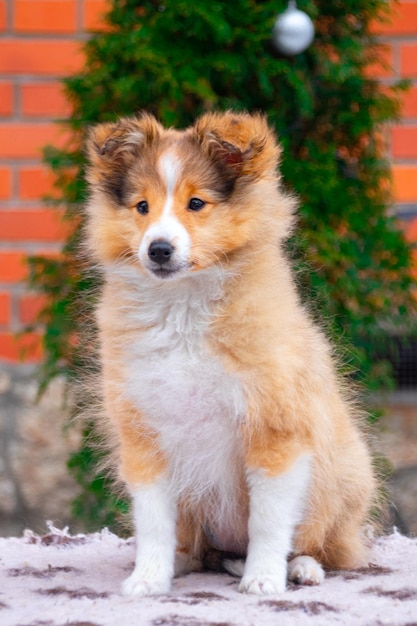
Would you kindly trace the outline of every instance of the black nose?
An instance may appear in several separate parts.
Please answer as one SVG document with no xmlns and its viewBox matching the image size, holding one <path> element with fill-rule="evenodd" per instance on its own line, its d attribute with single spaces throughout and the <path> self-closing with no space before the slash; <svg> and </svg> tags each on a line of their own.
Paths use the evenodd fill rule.
<svg viewBox="0 0 417 626">
<path fill-rule="evenodd" d="M 167 241 L 162 240 L 160 241 L 155 241 L 150 244 L 148 251 L 148 256 L 152 261 L 157 263 L 162 266 L 164 264 L 170 261 L 172 255 L 174 250 L 173 246 Z"/>
</svg>

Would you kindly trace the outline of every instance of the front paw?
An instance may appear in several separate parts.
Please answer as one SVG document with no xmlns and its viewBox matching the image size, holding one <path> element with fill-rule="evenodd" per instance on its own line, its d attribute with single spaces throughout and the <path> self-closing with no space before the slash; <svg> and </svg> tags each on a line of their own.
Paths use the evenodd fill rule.
<svg viewBox="0 0 417 626">
<path fill-rule="evenodd" d="M 239 586 L 239 592 L 262 596 L 263 595 L 279 594 L 285 591 L 286 585 L 285 576 L 274 576 L 270 574 L 263 575 L 262 574 L 255 576 L 245 575 L 242 579 Z"/>
<path fill-rule="evenodd" d="M 141 572 L 134 571 L 122 584 L 122 594 L 129 597 L 140 597 L 165 594 L 170 591 L 171 581 L 169 578 L 157 578 L 145 577 Z"/>
</svg>

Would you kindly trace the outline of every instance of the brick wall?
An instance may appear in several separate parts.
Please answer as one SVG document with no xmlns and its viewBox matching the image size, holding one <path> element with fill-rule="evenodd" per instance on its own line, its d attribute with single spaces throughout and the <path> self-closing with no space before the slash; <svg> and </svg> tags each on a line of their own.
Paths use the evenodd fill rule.
<svg viewBox="0 0 417 626">
<path fill-rule="evenodd" d="M 79 69 L 83 65 L 80 45 L 88 36 L 88 31 L 100 26 L 100 19 L 106 7 L 106 0 L 0 0 L 0 361 L 16 361 L 24 349 L 27 361 L 37 361 L 40 356 L 40 342 L 37 333 L 19 340 L 15 336 L 23 325 L 33 320 L 42 303 L 38 297 L 28 292 L 24 282 L 27 271 L 25 259 L 28 254 L 39 253 L 57 254 L 65 232 L 55 212 L 43 206 L 41 198 L 52 191 L 52 177 L 41 163 L 41 147 L 49 143 L 59 145 L 65 142 L 65 135 L 54 120 L 67 116 L 69 109 L 60 84 L 61 78 Z"/>
<path fill-rule="evenodd" d="M 406 227 L 410 236 L 417 242 L 417 0 L 403 0 L 393 6 L 393 13 L 390 23 L 378 28 L 381 39 L 387 46 L 387 59 L 391 68 L 380 72 L 380 78 L 383 83 L 388 84 L 394 80 L 405 78 L 410 79 L 412 86 L 403 98 L 402 117 L 401 122 L 390 129 L 390 138 L 389 155 L 393 164 L 392 170 L 395 196 L 399 215 L 406 221 Z"/>
<path fill-rule="evenodd" d="M 69 110 L 60 85 L 60 78 L 80 68 L 82 61 L 79 46 L 88 36 L 88 30 L 100 26 L 100 18 L 107 4 L 107 0 L 0 0 L 0 361 L 17 361 L 22 348 L 28 348 L 26 359 L 36 361 L 40 356 L 40 343 L 37 334 L 16 341 L 15 335 L 24 324 L 33 320 L 41 303 L 39 298 L 28 292 L 23 281 L 26 275 L 25 257 L 30 253 L 57 253 L 64 234 L 55 213 L 42 206 L 41 196 L 51 191 L 51 177 L 41 164 L 40 149 L 47 143 L 58 145 L 65 141 L 65 135 L 52 120 L 65 116 Z M 385 84 L 402 76 L 413 80 L 412 88 L 404 98 L 403 121 L 391 129 L 390 156 L 393 163 L 394 189 L 400 215 L 406 222 L 409 235 L 417 241 L 417 0 L 401 0 L 391 24 L 379 29 L 382 40 L 387 44 L 386 58 L 392 69 L 379 70 L 379 77 Z"/>
</svg>

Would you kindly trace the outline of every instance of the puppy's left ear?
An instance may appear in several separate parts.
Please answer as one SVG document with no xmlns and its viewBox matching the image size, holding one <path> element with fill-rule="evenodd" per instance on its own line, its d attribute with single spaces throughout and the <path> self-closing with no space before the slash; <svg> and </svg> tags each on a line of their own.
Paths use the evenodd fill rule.
<svg viewBox="0 0 417 626">
<path fill-rule="evenodd" d="M 269 127 L 264 116 L 257 114 L 235 113 L 230 111 L 225 113 L 212 113 L 206 114 L 199 118 L 193 128 L 192 132 L 203 150 L 232 182 L 242 176 L 250 176 L 254 178 L 268 177 L 272 175 L 276 176 L 281 149 L 277 144 L 274 133 Z"/>
</svg>

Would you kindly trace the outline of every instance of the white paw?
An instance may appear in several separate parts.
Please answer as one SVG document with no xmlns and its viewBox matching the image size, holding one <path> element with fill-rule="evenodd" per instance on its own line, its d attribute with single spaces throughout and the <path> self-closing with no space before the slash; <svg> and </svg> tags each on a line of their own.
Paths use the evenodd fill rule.
<svg viewBox="0 0 417 626">
<path fill-rule="evenodd" d="M 122 594 L 126 596 L 135 597 L 139 597 L 164 594 L 170 591 L 171 580 L 166 578 L 146 578 L 139 572 L 134 571 L 122 584 Z"/>
<path fill-rule="evenodd" d="M 325 577 L 324 571 L 321 565 L 313 558 L 309 556 L 298 556 L 289 562 L 288 567 L 288 579 L 298 584 L 309 585 L 317 585 L 322 583 Z"/>
<path fill-rule="evenodd" d="M 254 576 L 245 575 L 242 579 L 239 586 L 239 592 L 257 595 L 261 596 L 266 595 L 279 594 L 285 591 L 286 585 L 285 580 L 283 576 L 262 575 Z"/>
</svg>

